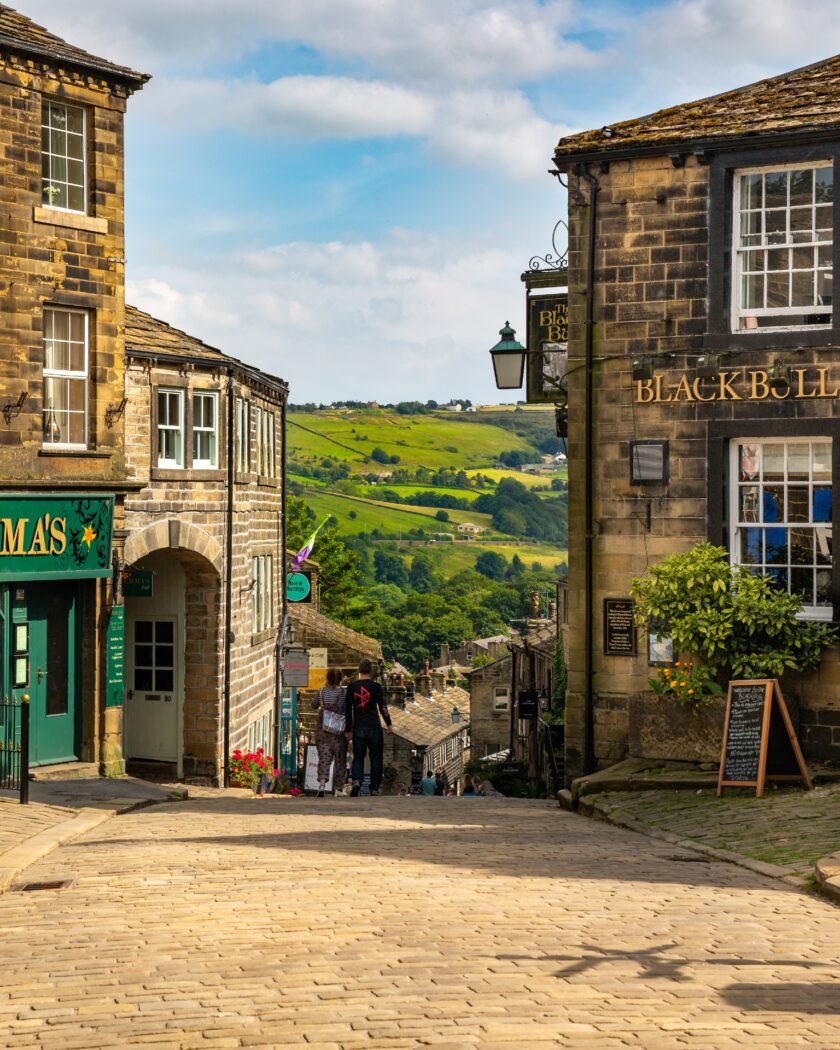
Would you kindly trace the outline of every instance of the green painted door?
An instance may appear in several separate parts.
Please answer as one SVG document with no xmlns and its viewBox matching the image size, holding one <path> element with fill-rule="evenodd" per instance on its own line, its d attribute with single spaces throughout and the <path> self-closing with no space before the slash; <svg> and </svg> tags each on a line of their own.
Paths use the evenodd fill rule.
<svg viewBox="0 0 840 1050">
<path fill-rule="evenodd" d="M 76 584 L 52 582 L 26 585 L 26 611 L 29 627 L 29 689 L 31 708 L 30 762 L 36 765 L 72 761 L 78 758 L 79 694 L 78 686 L 77 591 Z"/>
</svg>

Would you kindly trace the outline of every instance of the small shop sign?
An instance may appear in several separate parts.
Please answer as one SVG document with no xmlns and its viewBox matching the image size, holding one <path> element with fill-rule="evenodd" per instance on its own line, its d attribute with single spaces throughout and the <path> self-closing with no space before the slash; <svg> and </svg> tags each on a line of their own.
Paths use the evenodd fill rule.
<svg viewBox="0 0 840 1050">
<path fill-rule="evenodd" d="M 328 652 L 327 648 L 311 648 L 309 651 L 309 668 L 308 687 L 310 690 L 319 689 L 326 685 L 326 680 L 328 665 Z"/>
<path fill-rule="evenodd" d="M 111 552 L 114 501 L 112 496 L 76 495 L 72 497 L 0 495 L 0 580 L 39 580 L 103 577 L 112 575 Z"/>
<path fill-rule="evenodd" d="M 106 707 L 113 707 L 122 706 L 124 702 L 124 621 L 125 608 L 122 604 L 112 608 L 108 624 L 106 657 L 107 673 Z"/>
<path fill-rule="evenodd" d="M 141 597 L 153 598 L 153 579 L 154 573 L 150 570 L 146 570 L 133 569 L 127 571 L 123 583 L 123 593 L 125 597 L 130 597 L 134 598 Z"/>
<path fill-rule="evenodd" d="M 288 601 L 296 603 L 311 603 L 312 599 L 312 595 L 311 572 L 297 572 L 288 574 L 286 585 L 286 596 Z"/>
<path fill-rule="evenodd" d="M 307 688 L 309 679 L 309 653 L 302 646 L 290 646 L 286 652 L 283 667 L 283 685 L 288 688 Z"/>
<path fill-rule="evenodd" d="M 538 718 L 538 694 L 536 690 L 531 689 L 520 691 L 518 697 L 518 715 L 521 720 L 532 720 Z"/>
</svg>

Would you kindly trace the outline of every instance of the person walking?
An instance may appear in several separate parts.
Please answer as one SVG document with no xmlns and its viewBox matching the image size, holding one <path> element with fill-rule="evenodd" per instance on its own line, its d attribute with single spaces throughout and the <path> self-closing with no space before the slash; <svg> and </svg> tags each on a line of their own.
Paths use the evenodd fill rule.
<svg viewBox="0 0 840 1050">
<path fill-rule="evenodd" d="M 440 796 L 444 796 L 448 793 L 449 785 L 448 777 L 446 773 L 442 768 L 435 769 L 435 779 L 436 783 L 435 790 L 435 795 Z"/>
<path fill-rule="evenodd" d="M 366 755 L 370 753 L 370 795 L 378 795 L 382 780 L 383 766 L 384 738 L 380 715 L 385 724 L 385 733 L 392 734 L 391 721 L 382 686 L 372 679 L 372 663 L 364 657 L 359 664 L 359 677 L 348 685 L 346 695 L 346 740 L 352 741 L 353 757 L 351 772 L 352 785 L 351 795 L 358 796 L 364 773 Z"/>
<path fill-rule="evenodd" d="M 425 796 L 434 796 L 436 792 L 435 790 L 436 784 L 434 775 L 431 769 L 428 769 L 421 781 L 421 793 Z"/>
<path fill-rule="evenodd" d="M 317 797 L 323 797 L 330 774 L 330 767 L 333 766 L 333 789 L 336 796 L 340 795 L 345 787 L 347 766 L 346 711 L 346 689 L 340 685 L 342 672 L 331 667 L 327 672 L 327 684 L 319 690 L 312 702 L 312 707 L 319 710 L 316 734 L 316 744 L 318 755 L 318 787 Z"/>
</svg>

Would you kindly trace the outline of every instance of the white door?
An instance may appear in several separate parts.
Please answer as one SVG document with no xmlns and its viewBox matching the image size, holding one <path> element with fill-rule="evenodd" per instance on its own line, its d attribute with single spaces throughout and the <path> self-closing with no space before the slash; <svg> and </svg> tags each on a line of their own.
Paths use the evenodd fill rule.
<svg viewBox="0 0 840 1050">
<path fill-rule="evenodd" d="M 180 706 L 177 690 L 179 679 L 179 669 L 177 665 L 176 622 L 172 617 L 133 619 L 130 635 L 126 640 L 129 660 L 129 678 L 126 700 L 127 757 L 165 762 L 178 762 L 178 714 Z"/>
</svg>

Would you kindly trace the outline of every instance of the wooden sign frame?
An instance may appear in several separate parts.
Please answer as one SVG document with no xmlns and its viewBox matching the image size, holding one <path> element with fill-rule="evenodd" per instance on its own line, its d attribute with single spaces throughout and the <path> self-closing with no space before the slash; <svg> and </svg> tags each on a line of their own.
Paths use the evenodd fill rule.
<svg viewBox="0 0 840 1050">
<path fill-rule="evenodd" d="M 777 679 L 757 679 L 753 680 L 737 680 L 729 682 L 717 792 L 719 798 L 722 794 L 724 787 L 756 787 L 756 797 L 762 797 L 767 781 L 803 781 L 806 790 L 811 790 L 812 785 L 779 683 Z M 764 692 L 757 780 L 724 780 L 729 736 L 733 689 L 742 686 L 764 686 Z M 799 774 L 780 774 L 768 769 L 768 755 L 774 706 L 778 710 L 794 758 L 799 769 Z"/>
</svg>

